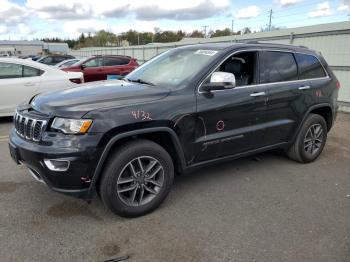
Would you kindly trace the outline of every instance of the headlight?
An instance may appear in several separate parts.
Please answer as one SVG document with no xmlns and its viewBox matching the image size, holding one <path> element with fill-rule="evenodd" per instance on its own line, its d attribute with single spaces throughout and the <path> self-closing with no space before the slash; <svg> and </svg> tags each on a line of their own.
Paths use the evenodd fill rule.
<svg viewBox="0 0 350 262">
<path fill-rule="evenodd" d="M 63 133 L 68 134 L 83 134 L 87 132 L 93 121 L 88 119 L 72 119 L 60 118 L 56 117 L 53 122 L 51 126 L 51 128 L 62 131 Z"/>
</svg>

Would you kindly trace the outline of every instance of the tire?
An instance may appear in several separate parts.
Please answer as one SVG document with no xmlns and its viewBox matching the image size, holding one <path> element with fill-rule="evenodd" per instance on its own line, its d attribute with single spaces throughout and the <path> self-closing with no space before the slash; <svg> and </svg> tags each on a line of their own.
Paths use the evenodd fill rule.
<svg viewBox="0 0 350 262">
<path fill-rule="evenodd" d="M 110 156 L 102 174 L 99 190 L 103 203 L 113 212 L 118 215 L 125 217 L 136 217 L 141 216 L 150 212 L 157 208 L 163 201 L 170 191 L 174 178 L 174 168 L 172 159 L 166 150 L 158 144 L 148 140 L 139 139 L 123 145 Z"/>
<path fill-rule="evenodd" d="M 305 121 L 302 126 L 293 144 L 286 153 L 292 159 L 301 163 L 308 163 L 313 161 L 317 159 L 323 150 L 327 139 L 327 125 L 325 120 L 322 116 L 315 114 L 310 114 Z"/>
</svg>

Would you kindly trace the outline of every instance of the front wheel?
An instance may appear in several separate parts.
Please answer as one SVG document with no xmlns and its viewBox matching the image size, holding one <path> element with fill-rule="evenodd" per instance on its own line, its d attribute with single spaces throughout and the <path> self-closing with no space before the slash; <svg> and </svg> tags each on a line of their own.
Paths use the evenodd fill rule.
<svg viewBox="0 0 350 262">
<path fill-rule="evenodd" d="M 311 162 L 318 158 L 322 151 L 325 145 L 327 138 L 327 125 L 325 120 L 322 116 L 315 114 L 310 114 L 307 118 L 302 127 L 295 141 L 288 151 L 287 153 L 290 158 L 297 161 L 302 163 L 306 163 Z"/>
<path fill-rule="evenodd" d="M 166 197 L 170 190 L 174 177 L 174 169 L 172 160 L 166 150 L 159 145 L 149 140 L 135 140 L 124 145 L 111 155 L 102 175 L 99 191 L 103 202 L 108 207 L 115 213 L 121 216 L 128 217 L 135 217 L 143 215 L 150 212 L 159 206 Z"/>
</svg>

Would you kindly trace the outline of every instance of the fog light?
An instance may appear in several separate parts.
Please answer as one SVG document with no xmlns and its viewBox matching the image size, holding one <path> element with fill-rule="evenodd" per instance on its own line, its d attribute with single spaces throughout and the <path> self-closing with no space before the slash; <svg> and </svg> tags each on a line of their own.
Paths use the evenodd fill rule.
<svg viewBox="0 0 350 262">
<path fill-rule="evenodd" d="M 55 159 L 44 159 L 44 162 L 48 169 L 50 169 L 52 171 L 67 171 L 69 167 L 70 163 L 70 161 L 69 160 Z"/>
</svg>

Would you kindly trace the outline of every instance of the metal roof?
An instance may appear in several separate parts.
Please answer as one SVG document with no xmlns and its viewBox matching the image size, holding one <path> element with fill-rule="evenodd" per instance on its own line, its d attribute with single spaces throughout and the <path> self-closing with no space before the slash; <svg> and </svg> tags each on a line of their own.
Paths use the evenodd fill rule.
<svg viewBox="0 0 350 262">
<path fill-rule="evenodd" d="M 45 43 L 42 41 L 33 41 L 21 40 L 15 41 L 17 40 L 0 40 L 0 45 L 26 45 L 43 46 Z"/>
</svg>

